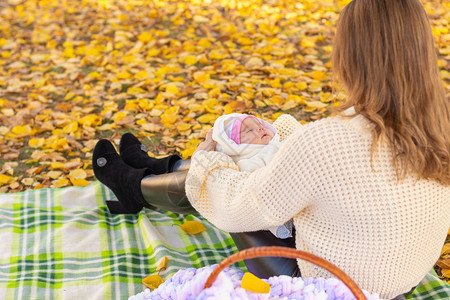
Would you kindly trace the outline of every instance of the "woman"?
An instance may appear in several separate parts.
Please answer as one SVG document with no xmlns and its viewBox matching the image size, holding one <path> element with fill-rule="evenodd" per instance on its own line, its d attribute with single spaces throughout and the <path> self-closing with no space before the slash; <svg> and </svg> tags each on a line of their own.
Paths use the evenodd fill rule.
<svg viewBox="0 0 450 300">
<path fill-rule="evenodd" d="M 450 107 L 439 77 L 433 38 L 426 13 L 418 0 L 354 0 L 342 11 L 337 27 L 332 59 L 334 72 L 347 91 L 349 97 L 337 116 L 318 121 L 295 129 L 269 165 L 252 173 L 241 172 L 234 162 L 225 154 L 213 151 L 214 143 L 209 135 L 194 154 L 186 181 L 186 193 L 193 207 L 216 226 L 230 232 L 256 231 L 272 226 L 279 226 L 290 219 L 294 219 L 296 247 L 327 259 L 346 272 L 362 288 L 386 298 L 393 298 L 409 291 L 419 283 L 438 258 L 450 224 Z M 327 277 L 331 275 L 305 262 L 297 261 L 303 277 Z M 93 157 L 97 159 L 102 152 L 98 151 Z"/>
<path fill-rule="evenodd" d="M 417 285 L 438 259 L 450 224 L 450 107 L 439 77 L 433 38 L 426 13 L 418 0 L 354 0 L 342 11 L 337 27 L 332 60 L 334 74 L 340 79 L 348 94 L 348 99 L 341 109 L 341 114 L 296 129 L 268 166 L 251 174 L 239 172 L 233 162 L 222 153 L 212 152 L 213 142 L 207 139 L 193 156 L 186 183 L 186 191 L 193 207 L 217 227 L 230 232 L 252 231 L 282 224 L 293 217 L 296 230 L 296 247 L 328 259 L 349 274 L 362 288 L 379 293 L 382 298 L 391 298 L 407 292 Z M 304 261 L 298 261 L 302 276 L 325 277 L 330 275 Z"/>
</svg>

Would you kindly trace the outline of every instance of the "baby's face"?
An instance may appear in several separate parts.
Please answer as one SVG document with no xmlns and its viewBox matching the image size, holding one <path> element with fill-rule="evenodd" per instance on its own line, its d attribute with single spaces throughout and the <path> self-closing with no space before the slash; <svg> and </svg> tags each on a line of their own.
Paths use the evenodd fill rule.
<svg viewBox="0 0 450 300">
<path fill-rule="evenodd" d="M 240 139 L 241 143 L 248 144 L 256 144 L 267 145 L 271 141 L 275 134 L 270 130 L 264 127 L 259 121 L 252 117 L 247 117 L 242 123 L 240 131 Z"/>
</svg>

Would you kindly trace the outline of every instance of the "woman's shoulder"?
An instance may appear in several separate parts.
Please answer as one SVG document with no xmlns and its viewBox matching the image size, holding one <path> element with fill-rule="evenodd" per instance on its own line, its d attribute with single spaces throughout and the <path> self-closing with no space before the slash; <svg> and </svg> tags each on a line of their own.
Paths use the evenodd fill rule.
<svg viewBox="0 0 450 300">
<path fill-rule="evenodd" d="M 345 114 L 338 114 L 308 123 L 296 129 L 293 133 L 287 140 L 293 139 L 298 140 L 302 140 L 304 143 L 309 141 L 314 144 L 332 142 L 343 143 L 347 140 L 354 142 L 359 140 L 370 141 L 372 138 L 372 125 L 366 118 L 361 115 L 350 116 Z"/>
</svg>

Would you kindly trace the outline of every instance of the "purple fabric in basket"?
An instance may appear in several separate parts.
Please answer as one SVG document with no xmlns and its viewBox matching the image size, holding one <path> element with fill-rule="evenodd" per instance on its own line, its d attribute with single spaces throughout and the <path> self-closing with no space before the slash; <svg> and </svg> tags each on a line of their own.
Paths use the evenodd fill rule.
<svg viewBox="0 0 450 300">
<path fill-rule="evenodd" d="M 216 265 L 197 269 L 192 268 L 179 271 L 153 291 L 147 290 L 129 298 L 129 300 L 140 300 L 173 299 L 181 300 L 194 299 L 198 300 L 211 299 L 251 299 L 249 300 L 270 299 L 327 300 L 353 300 L 355 298 L 348 288 L 340 280 L 333 278 L 328 279 L 320 278 L 315 279 L 311 278 L 303 279 L 299 277 L 279 276 L 263 280 L 271 285 L 270 293 L 264 294 L 260 294 L 251 292 L 246 290 L 241 287 L 241 281 L 244 274 L 241 270 L 231 268 L 227 268 L 221 272 L 216 280 L 210 288 L 203 290 L 203 287 L 208 277 Z M 376 300 L 381 299 L 376 295 L 372 295 L 364 291 L 368 300 Z"/>
</svg>

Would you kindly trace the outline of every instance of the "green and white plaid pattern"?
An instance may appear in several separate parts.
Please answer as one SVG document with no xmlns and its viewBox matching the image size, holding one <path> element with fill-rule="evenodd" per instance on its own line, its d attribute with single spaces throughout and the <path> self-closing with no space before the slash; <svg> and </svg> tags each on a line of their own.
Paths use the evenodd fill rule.
<svg viewBox="0 0 450 300">
<path fill-rule="evenodd" d="M 164 278 L 169 277 L 181 268 L 194 267 L 198 268 L 216 263 L 236 251 L 234 244 L 229 235 L 219 230 L 197 215 L 184 216 L 160 210 L 156 211 L 146 210 L 136 215 L 112 215 L 107 212 L 104 199 L 113 199 L 113 194 L 97 181 L 86 188 L 45 189 L 13 194 L 0 194 L 0 299 L 125 299 L 143 290 L 142 279 L 151 274 L 155 274 L 156 262 L 165 255 L 169 258 L 167 269 L 159 274 Z M 207 231 L 194 235 L 189 235 L 181 231 L 179 226 L 187 220 L 199 220 L 207 227 Z"/>
<path fill-rule="evenodd" d="M 168 278 L 181 268 L 200 267 L 217 263 L 237 250 L 229 235 L 219 230 L 198 215 L 185 216 L 161 210 L 152 211 L 147 209 L 136 215 L 110 215 L 106 209 L 105 200 L 114 198 L 113 194 L 98 182 L 84 188 L 44 189 L 13 194 L 0 194 L 0 299 L 125 299 L 142 291 L 142 278 L 155 273 L 156 264 L 164 255 L 170 259 L 166 269 L 159 274 L 164 278 Z M 450 287 L 441 281 L 429 274 L 409 299 L 450 299 Z M 196 235 L 186 234 L 178 227 L 187 220 L 198 220 L 206 226 L 208 230 Z M 236 266 L 245 269 L 242 261 Z"/>
<path fill-rule="evenodd" d="M 429 272 L 424 279 L 423 279 L 410 296 L 406 297 L 406 299 L 431 300 L 446 299 L 450 299 L 450 285 L 441 280 L 435 275 L 434 271 Z"/>
</svg>

